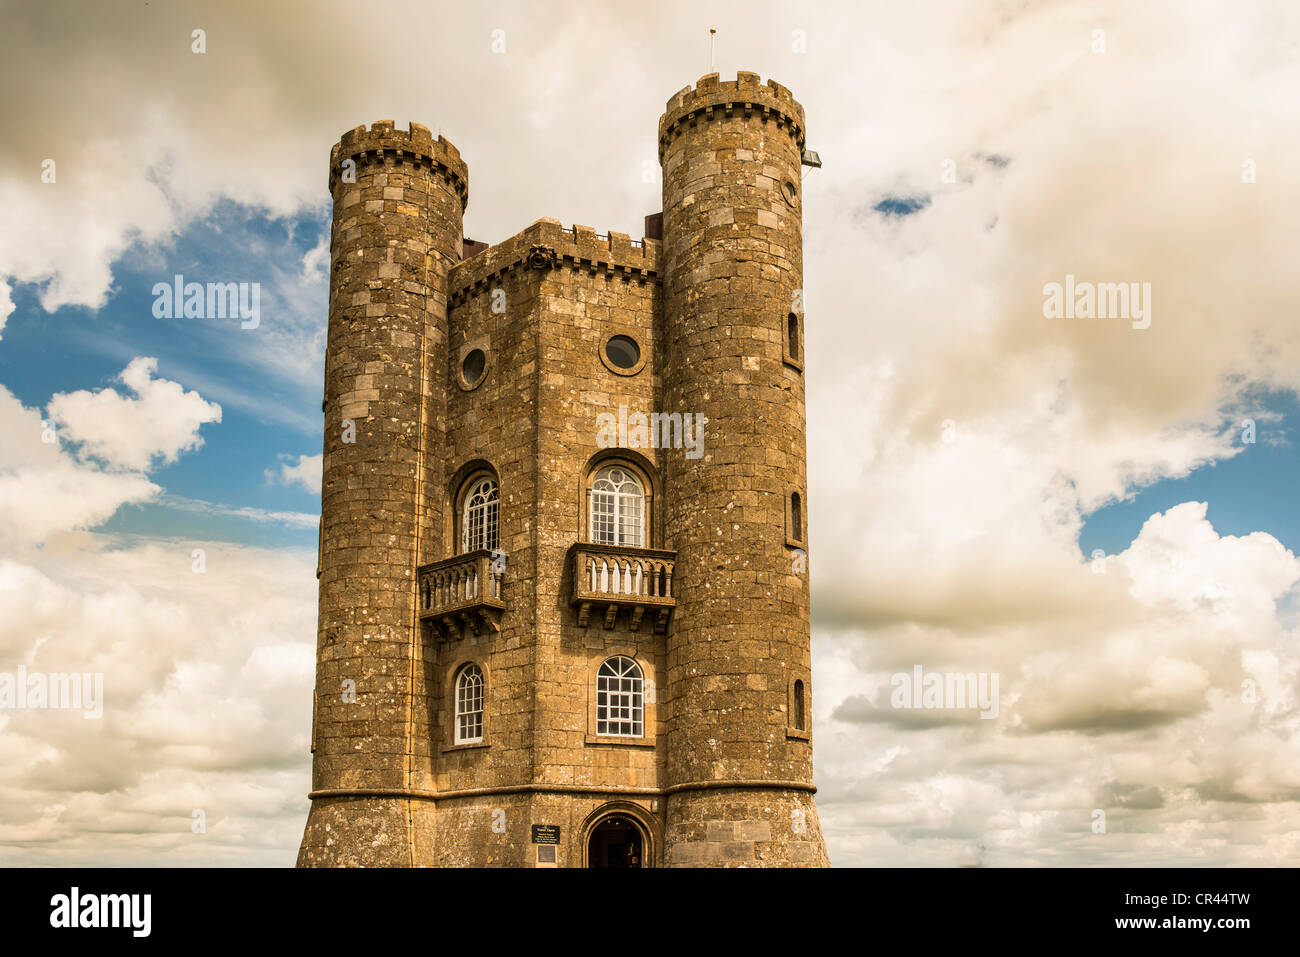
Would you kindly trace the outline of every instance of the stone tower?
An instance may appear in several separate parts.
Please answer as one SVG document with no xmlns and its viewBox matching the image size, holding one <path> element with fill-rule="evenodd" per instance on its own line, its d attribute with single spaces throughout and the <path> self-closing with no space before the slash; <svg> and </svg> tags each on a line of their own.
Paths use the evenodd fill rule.
<svg viewBox="0 0 1300 957">
<path fill-rule="evenodd" d="M 299 857 L 300 864 L 413 865 L 433 834 L 434 805 L 405 798 L 410 791 L 429 791 L 432 781 L 427 662 L 417 641 L 416 572 L 422 556 L 441 551 L 440 501 L 427 495 L 428 452 L 442 447 L 448 318 L 448 273 L 461 258 L 462 214 L 468 198 L 467 169 L 454 146 L 415 123 L 408 132 L 382 122 L 345 133 L 330 155 L 329 186 L 333 199 L 328 336 L 323 410 L 325 414 L 316 689 L 313 729 L 313 801 Z"/>
<path fill-rule="evenodd" d="M 299 856 L 300 866 L 611 866 L 827 864 L 812 789 L 800 223 L 804 112 L 782 86 L 742 72 L 734 83 L 709 75 L 672 98 L 658 130 L 665 203 L 640 240 L 545 218 L 493 247 L 461 237 L 469 176 L 455 147 L 415 123 L 407 132 L 385 122 L 347 132 L 332 152 L 329 183 L 334 202 L 328 343 L 312 804 Z"/>
<path fill-rule="evenodd" d="M 668 696 L 673 703 L 665 782 L 674 795 L 667 807 L 665 840 L 670 859 L 709 864 L 745 855 L 733 845 L 714 843 L 714 835 L 762 834 L 767 862 L 827 863 L 813 798 L 811 748 L 807 720 L 791 720 L 796 708 L 806 716 L 810 676 L 810 611 L 803 510 L 806 482 L 805 391 L 803 382 L 801 172 L 805 125 L 803 110 L 786 88 L 743 71 L 733 83 L 711 74 L 673 97 L 659 123 L 659 155 L 663 170 L 663 280 L 664 392 L 666 407 L 698 410 L 707 417 L 707 453 L 699 463 L 671 455 L 665 458 L 666 518 L 676 552 L 677 625 L 668 636 Z"/>
</svg>

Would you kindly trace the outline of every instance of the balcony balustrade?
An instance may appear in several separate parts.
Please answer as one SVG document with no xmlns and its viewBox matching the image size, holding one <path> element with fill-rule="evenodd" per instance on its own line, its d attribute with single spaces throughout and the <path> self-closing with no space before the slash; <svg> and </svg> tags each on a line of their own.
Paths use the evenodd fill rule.
<svg viewBox="0 0 1300 957">
<path fill-rule="evenodd" d="M 604 609 L 604 628 L 613 628 L 619 612 L 628 610 L 631 630 L 638 631 L 646 611 L 651 613 L 656 633 L 664 633 L 677 602 L 672 591 L 675 551 L 579 543 L 570 549 L 573 574 L 572 604 L 578 608 L 578 625 L 587 626 L 592 606 Z"/>
<path fill-rule="evenodd" d="M 418 613 L 421 620 L 428 621 L 446 638 L 460 638 L 467 630 L 476 636 L 483 631 L 500 632 L 500 615 L 506 607 L 502 596 L 505 563 L 490 550 L 481 549 L 420 567 L 418 577 Z"/>
</svg>

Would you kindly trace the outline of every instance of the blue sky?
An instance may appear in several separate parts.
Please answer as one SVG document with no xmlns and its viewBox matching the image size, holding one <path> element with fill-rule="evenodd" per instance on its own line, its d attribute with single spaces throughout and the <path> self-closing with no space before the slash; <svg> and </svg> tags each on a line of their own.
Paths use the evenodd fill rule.
<svg viewBox="0 0 1300 957">
<path fill-rule="evenodd" d="M 316 546 L 315 530 L 200 511 L 193 502 L 280 512 L 319 513 L 319 497 L 299 486 L 272 479 L 285 457 L 320 454 L 322 354 L 287 365 L 275 353 L 284 337 L 300 341 L 306 327 L 326 328 L 327 289 L 323 272 L 299 284 L 285 281 L 306 254 L 328 238 L 328 206 L 287 219 L 270 217 L 262 210 L 225 202 L 163 246 L 133 245 L 115 265 L 112 293 L 103 308 L 63 307 L 48 315 L 39 305 L 39 286 L 18 283 L 13 293 L 15 310 L 5 327 L 0 359 L 0 379 L 25 405 L 44 407 L 53 393 L 125 387 L 116 379 L 132 357 L 157 357 L 159 377 L 175 381 L 222 406 L 222 421 L 202 426 L 203 447 L 155 468 L 150 476 L 167 491 L 162 500 L 120 509 L 101 530 L 252 544 Z M 153 284 L 168 281 L 178 271 L 189 281 L 260 282 L 261 316 L 257 329 L 242 329 L 237 321 L 155 318 Z"/>
<path fill-rule="evenodd" d="M 1207 517 L 1220 534 L 1239 536 L 1266 530 L 1293 552 L 1300 552 L 1300 449 L 1291 438 L 1300 419 L 1300 406 L 1294 394 L 1272 392 L 1259 395 L 1256 406 L 1269 414 L 1256 414 L 1256 442 L 1243 444 L 1240 425 L 1236 431 L 1240 454 L 1197 469 L 1184 478 L 1159 481 L 1136 492 L 1131 498 L 1104 507 L 1088 515 L 1080 537 L 1080 548 L 1086 556 L 1098 548 L 1111 555 L 1126 549 L 1149 516 L 1187 501 L 1207 502 Z"/>
</svg>

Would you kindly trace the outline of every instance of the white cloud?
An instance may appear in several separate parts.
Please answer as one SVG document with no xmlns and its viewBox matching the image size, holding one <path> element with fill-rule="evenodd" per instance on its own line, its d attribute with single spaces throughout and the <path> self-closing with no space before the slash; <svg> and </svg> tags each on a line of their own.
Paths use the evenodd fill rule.
<svg viewBox="0 0 1300 957">
<path fill-rule="evenodd" d="M 328 232 L 323 232 L 319 242 L 303 256 L 301 264 L 303 278 L 311 280 L 328 280 L 330 261 L 330 238 Z"/>
<path fill-rule="evenodd" d="M 316 610 L 315 551 L 263 549 L 201 540 L 156 539 L 85 532 L 126 504 L 155 501 L 181 508 L 141 473 L 111 471 L 78 459 L 52 441 L 40 415 L 0 388 L 0 540 L 0 671 L 102 674 L 103 717 L 88 721 L 79 710 L 8 709 L 0 713 L 0 759 L 7 771 L 0 794 L 0 863 L 8 865 L 210 863 L 284 865 L 300 837 L 310 773 L 308 746 Z M 197 509 L 313 528 L 317 516 L 180 501 Z M 153 394 L 149 365 L 126 377 L 141 394 Z M 205 814 L 206 834 L 191 831 L 194 811 Z M 195 572 L 195 548 L 204 550 L 203 572 Z"/>
<path fill-rule="evenodd" d="M 314 673 L 315 598 L 314 555 L 303 551 L 269 550 L 201 541 L 109 541 L 99 535 L 50 561 L 31 555 L 25 562 L 0 561 L 0 668 L 10 670 L 21 661 L 30 671 L 103 673 L 103 719 L 88 722 L 80 713 L 34 710 L 6 711 L 0 719 L 0 758 L 6 765 L 6 786 L 0 796 L 0 861 L 6 864 L 131 864 L 289 863 L 301 830 L 310 780 L 309 743 L 311 690 Z M 206 574 L 193 573 L 190 555 L 195 546 L 206 550 Z M 190 831 L 195 809 L 206 814 L 206 835 Z"/>
<path fill-rule="evenodd" d="M 9 316 L 13 313 L 15 307 L 12 301 L 10 285 L 6 282 L 0 281 L 0 332 L 2 332 Z"/>
<path fill-rule="evenodd" d="M 112 388 L 56 394 L 50 399 L 48 410 L 64 437 L 80 445 L 79 454 L 99 459 L 115 467 L 134 470 L 147 470 L 157 460 L 167 463 L 175 462 L 181 452 L 195 449 L 203 444 L 198 430 L 202 424 L 221 421 L 221 406 L 204 400 L 196 391 L 186 391 L 179 383 L 155 377 L 157 359 L 138 356 L 127 365 L 120 378 L 135 394 L 135 398 L 126 397 Z"/>
<path fill-rule="evenodd" d="M 161 499 L 161 504 L 174 509 L 202 514 L 243 519 L 266 524 L 277 524 L 295 528 L 317 528 L 320 518 L 319 513 L 308 513 L 272 510 L 246 506 L 235 506 L 192 499 L 181 496 L 168 494 Z"/>
<path fill-rule="evenodd" d="M 106 520 L 123 505 L 143 503 L 154 499 L 162 490 L 142 474 L 107 473 L 94 466 L 79 462 L 56 443 L 42 440 L 56 437 L 37 409 L 26 408 L 4 387 L 0 385 L 0 434 L 6 438 L 0 445 L 0 540 L 11 549 L 48 540 L 53 534 L 90 528 Z"/>
<path fill-rule="evenodd" d="M 281 463 L 278 473 L 278 480 L 287 485 L 297 484 L 308 491 L 317 494 L 321 492 L 323 454 L 312 455 L 286 456 L 289 460 Z"/>
<path fill-rule="evenodd" d="M 1291 758 L 1300 710 L 1298 633 L 1278 622 L 1277 603 L 1300 583 L 1300 561 L 1269 535 L 1219 536 L 1206 519 L 1204 503 L 1188 502 L 1152 517 L 1129 549 L 1107 560 L 1101 575 L 1081 559 L 1050 576 L 1051 587 L 1033 596 L 1033 621 L 912 622 L 817 638 L 813 661 L 818 703 L 819 801 L 827 828 L 840 842 L 839 863 L 986 864 L 1109 863 L 1284 863 L 1295 849 L 1288 808 L 1300 795 L 1300 777 Z M 1000 675 L 1001 709 L 996 721 L 960 712 L 937 725 L 922 714 L 900 714 L 889 707 L 890 673 L 910 670 L 915 662 L 932 671 L 988 672 Z M 1111 823 L 1105 836 L 1091 833 L 1093 810 L 1105 810 Z"/>
</svg>

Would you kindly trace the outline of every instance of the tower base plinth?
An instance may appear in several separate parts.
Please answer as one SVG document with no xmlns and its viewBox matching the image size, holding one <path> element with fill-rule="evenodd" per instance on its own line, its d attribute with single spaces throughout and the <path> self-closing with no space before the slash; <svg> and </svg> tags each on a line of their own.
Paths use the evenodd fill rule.
<svg viewBox="0 0 1300 957">
<path fill-rule="evenodd" d="M 705 789 L 677 791 L 668 798 L 665 834 L 665 862 L 667 866 L 704 867 L 827 867 L 829 863 L 812 791 L 747 787 L 728 788 L 722 785 Z"/>
<path fill-rule="evenodd" d="M 297 867 L 400 867 L 427 866 L 431 864 L 434 832 L 434 804 L 430 801 L 393 797 L 367 796 L 340 796 L 313 798 L 297 860 Z"/>
</svg>

